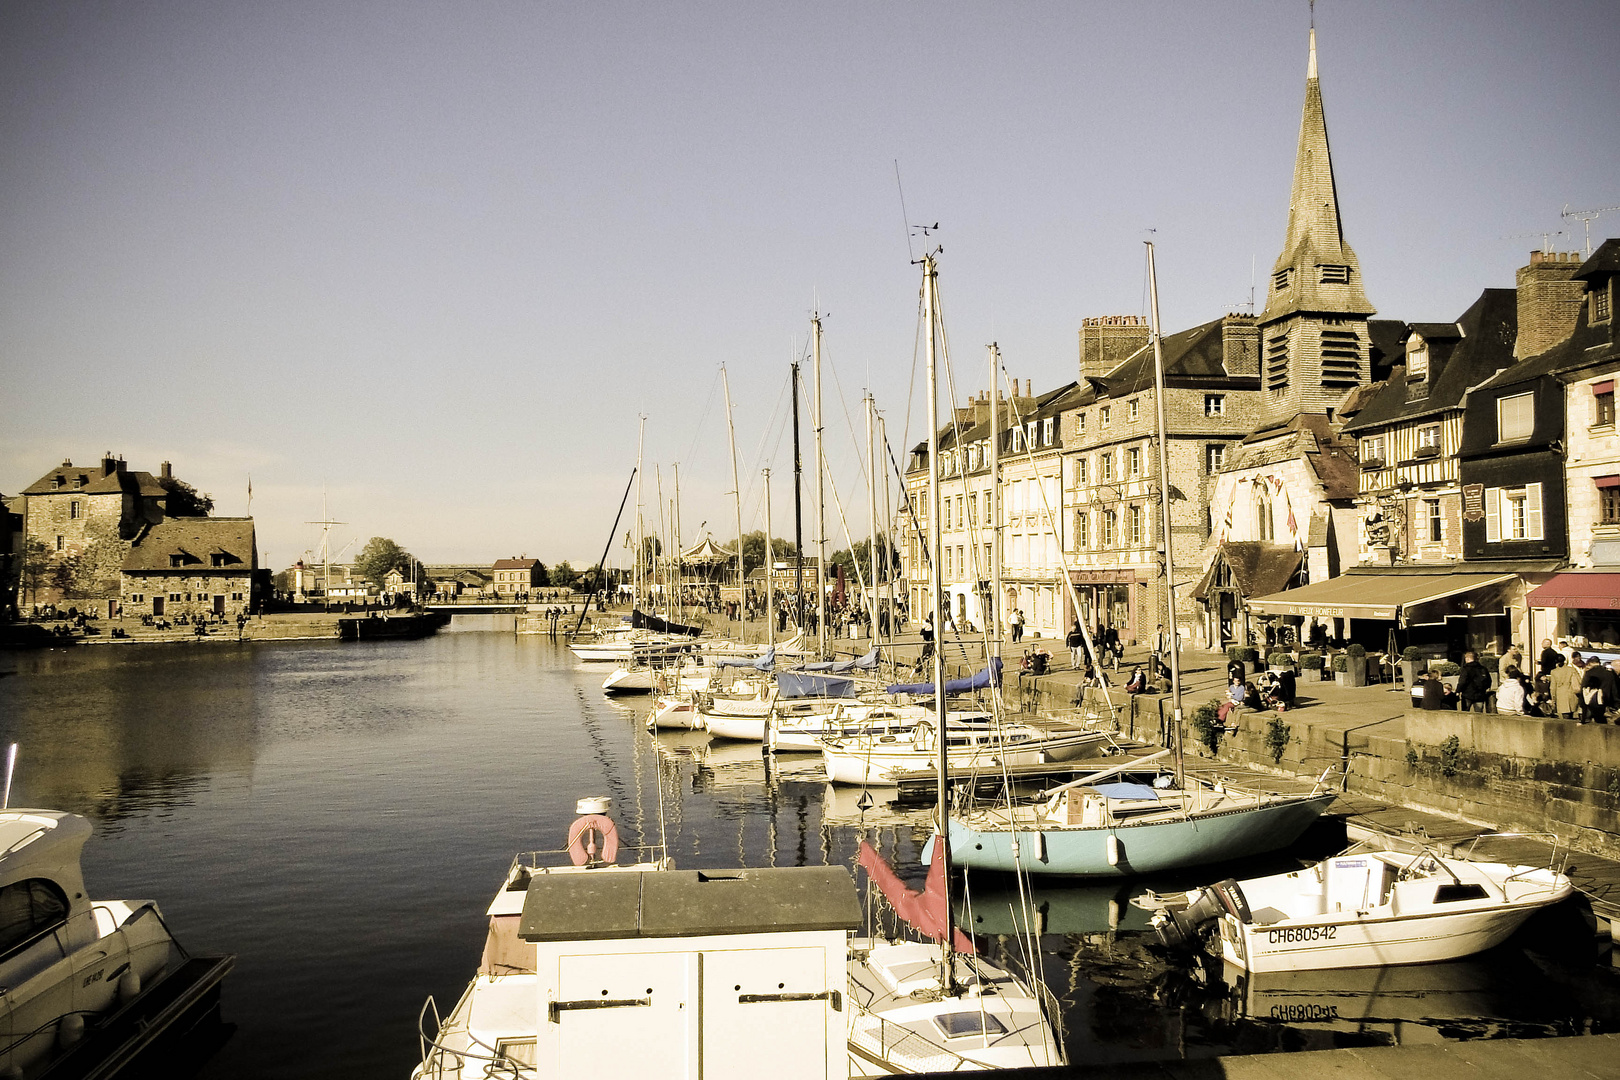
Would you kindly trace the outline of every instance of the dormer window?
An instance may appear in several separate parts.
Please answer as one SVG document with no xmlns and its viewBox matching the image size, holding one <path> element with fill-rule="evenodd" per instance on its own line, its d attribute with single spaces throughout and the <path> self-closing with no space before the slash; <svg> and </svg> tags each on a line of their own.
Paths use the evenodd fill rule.
<svg viewBox="0 0 1620 1080">
<path fill-rule="evenodd" d="M 75 489 L 82 489 L 85 485 L 85 477 L 81 475 L 75 477 L 73 485 Z"/>
<path fill-rule="evenodd" d="M 56 489 L 60 489 L 65 486 L 65 478 L 59 474 L 53 477 L 53 487 Z"/>
<path fill-rule="evenodd" d="M 1037 446 L 1037 421 L 1029 421 L 1026 425 L 1026 435 L 1027 441 L 1031 449 Z"/>
<path fill-rule="evenodd" d="M 174 553 L 169 556 L 170 568 L 177 568 L 185 565 L 185 555 L 178 553 Z"/>
<path fill-rule="evenodd" d="M 1322 264 L 1318 267 L 1320 274 L 1320 283 L 1325 284 L 1348 284 L 1350 280 L 1350 269 L 1347 265 L 1327 264 Z"/>
<path fill-rule="evenodd" d="M 1052 446 L 1054 439 L 1054 420 L 1050 418 L 1042 420 L 1042 444 L 1046 446 Z"/>
<path fill-rule="evenodd" d="M 1084 434 L 1086 430 L 1087 413 L 1083 411 L 1075 413 L 1075 430 L 1077 434 Z"/>
<path fill-rule="evenodd" d="M 1100 426 L 1105 427 L 1109 426 L 1111 421 L 1111 406 L 1100 406 L 1099 413 L 1099 420 Z"/>
<path fill-rule="evenodd" d="M 1533 393 L 1525 393 L 1497 399 L 1498 427 L 1498 442 L 1506 442 L 1529 439 L 1533 432 Z"/>
<path fill-rule="evenodd" d="M 1276 271 L 1273 276 L 1273 288 L 1277 291 L 1282 291 L 1288 289 L 1291 283 L 1291 268 L 1286 268 L 1281 270 Z"/>
<path fill-rule="evenodd" d="M 1591 312 L 1590 321 L 1594 323 L 1608 321 L 1611 316 L 1611 285 L 1606 282 L 1591 293 Z"/>
</svg>

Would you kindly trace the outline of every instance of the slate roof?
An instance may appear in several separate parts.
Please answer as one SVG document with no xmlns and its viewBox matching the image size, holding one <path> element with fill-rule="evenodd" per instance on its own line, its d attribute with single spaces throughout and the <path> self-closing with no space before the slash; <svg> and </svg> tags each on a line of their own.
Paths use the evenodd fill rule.
<svg viewBox="0 0 1620 1080">
<path fill-rule="evenodd" d="M 1582 303 L 1575 328 L 1568 338 L 1544 352 L 1527 358 L 1503 370 L 1483 384 L 1481 388 L 1501 388 L 1529 382 L 1542 377 L 1580 369 L 1592 364 L 1606 363 L 1620 356 L 1620 343 L 1615 339 L 1620 327 L 1620 319 L 1612 318 L 1594 327 L 1589 322 L 1590 304 Z M 1594 262 L 1611 244 L 1620 247 L 1620 242 L 1607 241 L 1588 263 Z M 1594 270 L 1593 275 L 1600 277 L 1608 273 Z M 1620 258 L 1619 251 L 1613 257 Z"/>
<path fill-rule="evenodd" d="M 1240 442 L 1232 460 L 1223 471 L 1232 472 L 1263 467 L 1302 457 L 1309 464 L 1324 487 L 1324 497 L 1330 500 L 1354 498 L 1359 487 L 1359 468 L 1353 439 L 1345 438 L 1334 432 L 1327 417 L 1320 413 L 1299 413 L 1285 423 L 1253 433 Z"/>
<path fill-rule="evenodd" d="M 1221 545 L 1215 559 L 1194 592 L 1195 598 L 1205 596 L 1218 563 L 1223 560 L 1231 569 L 1242 596 L 1261 596 L 1283 591 L 1298 569 L 1304 554 L 1292 546 L 1258 541 L 1227 541 Z"/>
<path fill-rule="evenodd" d="M 495 560 L 492 570 L 524 570 L 531 569 L 539 564 L 539 560 L 524 558 L 508 558 Z"/>
<path fill-rule="evenodd" d="M 251 570 L 256 564 L 254 523 L 252 518 L 185 517 L 167 519 L 155 525 L 133 545 L 122 566 L 126 572 L 177 571 L 191 573 L 214 569 L 221 569 L 239 573 Z M 224 566 L 214 566 L 215 554 L 224 556 Z M 172 556 L 181 556 L 181 565 L 173 565 Z"/>
<path fill-rule="evenodd" d="M 1620 239 L 1611 238 L 1605 241 L 1582 265 L 1574 276 L 1576 279 L 1591 280 L 1609 275 L 1620 273 Z"/>
<path fill-rule="evenodd" d="M 22 491 L 23 495 L 76 494 L 105 494 L 127 492 L 144 496 L 162 497 L 169 494 L 150 473 L 119 470 L 104 474 L 101 463 L 85 466 L 73 466 L 70 460 L 65 460 L 61 465 L 49 471 L 41 479 Z M 82 486 L 75 486 L 76 481 L 82 481 Z"/>
<path fill-rule="evenodd" d="M 1411 323 L 1411 331 L 1428 341 L 1431 384 L 1426 397 L 1409 401 L 1404 365 L 1397 365 L 1380 390 L 1343 429 L 1346 433 L 1363 432 L 1401 421 L 1461 408 L 1465 392 L 1513 364 L 1512 352 L 1517 330 L 1517 304 L 1516 289 L 1487 289 L 1455 323 Z"/>
<path fill-rule="evenodd" d="M 1230 379 L 1225 366 L 1222 326 L 1224 317 L 1164 337 L 1162 348 L 1166 380 L 1207 378 L 1214 379 Z M 1143 391 L 1155 385 L 1155 363 L 1153 351 L 1150 347 L 1099 378 L 1090 380 L 1097 388 L 1092 398 L 1076 403 L 1080 404 Z"/>
<path fill-rule="evenodd" d="M 1035 396 L 1032 405 L 1021 404 L 1031 399 L 1019 397 L 1020 407 L 1015 411 L 1006 399 L 1002 400 L 1003 421 L 1002 426 L 1004 440 L 1013 423 L 1023 424 L 1056 416 L 1079 402 L 1082 389 L 1079 384 L 1071 382 L 1054 390 Z M 966 446 L 989 438 L 991 427 L 987 408 L 985 419 L 961 428 L 961 444 Z M 940 438 L 940 450 L 956 447 L 956 424 L 948 420 L 942 427 Z M 913 454 L 926 457 L 927 445 L 925 440 L 914 449 Z"/>
</svg>

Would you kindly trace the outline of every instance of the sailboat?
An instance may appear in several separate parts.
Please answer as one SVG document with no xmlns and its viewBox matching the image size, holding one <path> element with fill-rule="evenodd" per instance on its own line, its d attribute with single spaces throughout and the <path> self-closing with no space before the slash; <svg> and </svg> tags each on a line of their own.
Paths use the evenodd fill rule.
<svg viewBox="0 0 1620 1080">
<path fill-rule="evenodd" d="M 1140 761 L 1103 770 L 1038 794 L 1033 801 L 1016 802 L 1010 793 L 1000 806 L 972 808 L 949 818 L 949 847 L 963 865 L 1009 871 L 1017 870 L 1082 877 L 1107 877 L 1157 872 L 1236 859 L 1278 850 L 1294 842 L 1333 802 L 1337 795 L 1326 789 L 1326 771 L 1309 793 L 1289 795 L 1241 792 L 1224 784 L 1188 787 L 1181 764 L 1182 726 L 1180 664 L 1174 588 L 1167 591 L 1174 731 L 1172 748 L 1153 757 L 1175 754 L 1174 776 L 1152 777 L 1149 783 L 1123 782 L 1119 775 Z M 1152 343 L 1154 351 L 1160 505 L 1164 538 L 1173 536 L 1170 517 L 1163 358 L 1153 246 L 1147 243 Z M 1163 546 L 1166 580 L 1174 583 L 1172 544 Z"/>
<path fill-rule="evenodd" d="M 851 1076 L 873 1076 L 897 1073 L 1063 1065 L 1063 1051 L 1043 998 L 1017 977 L 974 953 L 971 941 L 956 928 L 950 899 L 952 843 L 942 826 L 934 840 L 928 887 L 922 895 L 909 892 L 868 845 L 861 860 L 872 880 L 931 942 L 867 940 L 853 941 L 849 964 L 849 1035 Z M 936 352 L 938 309 L 936 251 L 922 257 L 928 387 L 930 595 L 934 626 L 944 625 L 940 583 L 939 433 Z M 947 812 L 947 739 L 937 739 L 937 821 L 943 826 Z M 947 717 L 943 650 L 933 651 L 934 715 Z"/>
</svg>

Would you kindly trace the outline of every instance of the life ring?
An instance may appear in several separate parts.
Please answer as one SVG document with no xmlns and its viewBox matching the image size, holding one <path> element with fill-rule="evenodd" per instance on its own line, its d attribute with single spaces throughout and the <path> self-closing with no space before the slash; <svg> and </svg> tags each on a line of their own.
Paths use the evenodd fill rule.
<svg viewBox="0 0 1620 1080">
<path fill-rule="evenodd" d="M 617 831 L 613 820 L 605 815 L 593 814 L 582 816 L 576 819 L 570 829 L 568 840 L 568 853 L 574 866 L 583 866 L 597 862 L 610 863 L 615 861 L 619 843 Z"/>
</svg>

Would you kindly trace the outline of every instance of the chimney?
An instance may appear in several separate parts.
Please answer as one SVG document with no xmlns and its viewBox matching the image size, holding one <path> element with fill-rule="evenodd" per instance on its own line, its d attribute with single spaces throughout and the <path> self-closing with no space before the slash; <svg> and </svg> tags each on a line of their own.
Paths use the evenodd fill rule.
<svg viewBox="0 0 1620 1080">
<path fill-rule="evenodd" d="M 160 478 L 164 480 L 172 479 L 172 467 L 170 462 L 165 460 L 160 465 Z"/>
<path fill-rule="evenodd" d="M 1226 315 L 1221 324 L 1223 368 L 1228 376 L 1258 376 L 1260 338 L 1255 316 L 1234 313 Z"/>
<path fill-rule="evenodd" d="M 103 477 L 112 475 L 117 469 L 117 463 L 110 450 L 105 452 L 101 460 L 101 473 Z"/>
<path fill-rule="evenodd" d="M 1543 353 L 1568 338 L 1573 331 L 1584 299 L 1585 283 L 1572 278 L 1582 264 L 1578 253 L 1537 252 L 1531 252 L 1529 264 L 1519 269 L 1516 275 L 1517 299 L 1517 335 L 1513 355 L 1516 360 Z"/>
<path fill-rule="evenodd" d="M 1146 344 L 1149 338 L 1149 327 L 1146 321 L 1138 316 L 1104 316 L 1083 318 L 1080 333 L 1080 374 L 1082 379 L 1104 376 Z"/>
</svg>

